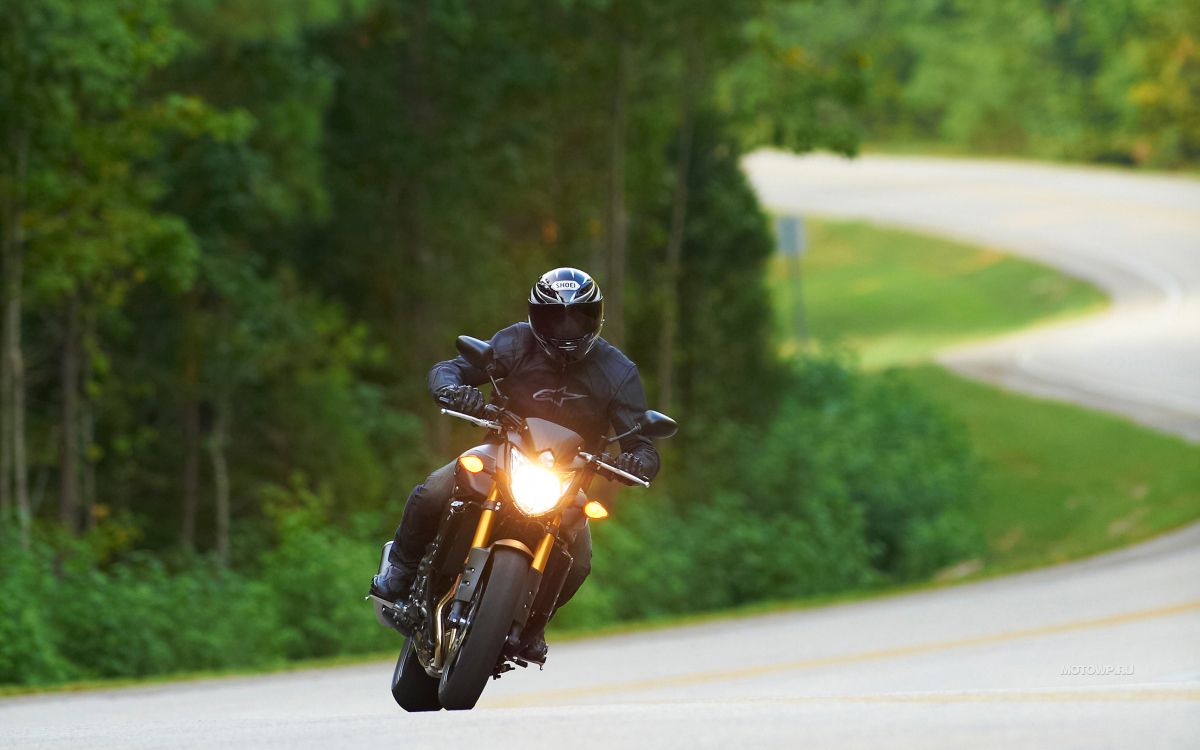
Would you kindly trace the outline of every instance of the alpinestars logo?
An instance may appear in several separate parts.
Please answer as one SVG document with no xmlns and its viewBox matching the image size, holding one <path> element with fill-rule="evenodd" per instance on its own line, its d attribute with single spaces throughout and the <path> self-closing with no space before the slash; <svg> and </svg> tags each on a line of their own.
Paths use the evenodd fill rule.
<svg viewBox="0 0 1200 750">
<path fill-rule="evenodd" d="M 560 407 L 567 401 L 578 399 L 587 398 L 582 394 L 576 394 L 568 392 L 565 386 L 557 389 L 544 388 L 534 393 L 532 398 L 537 401 L 551 402 Z"/>
</svg>

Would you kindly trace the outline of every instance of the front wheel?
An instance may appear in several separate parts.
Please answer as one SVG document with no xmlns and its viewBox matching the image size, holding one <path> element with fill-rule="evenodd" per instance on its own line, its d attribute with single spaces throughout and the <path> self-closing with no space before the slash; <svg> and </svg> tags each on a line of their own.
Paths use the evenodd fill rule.
<svg viewBox="0 0 1200 750">
<path fill-rule="evenodd" d="M 420 664 L 411 637 L 405 639 L 405 644 L 398 659 L 392 679 L 391 692 L 397 704 L 407 712 L 439 711 L 442 707 L 438 695 L 438 679 L 428 676 Z"/>
<path fill-rule="evenodd" d="M 493 553 L 490 572 L 471 614 L 461 644 L 442 672 L 438 695 L 442 706 L 449 710 L 467 710 L 475 706 L 495 668 L 513 623 L 513 616 L 518 600 L 523 594 L 528 579 L 529 561 L 522 553 L 506 548 L 496 548 Z"/>
</svg>

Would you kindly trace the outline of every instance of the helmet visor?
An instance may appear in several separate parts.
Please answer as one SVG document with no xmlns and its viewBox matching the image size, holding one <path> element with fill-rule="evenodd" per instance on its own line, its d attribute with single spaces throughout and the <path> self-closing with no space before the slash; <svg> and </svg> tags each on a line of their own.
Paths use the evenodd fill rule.
<svg viewBox="0 0 1200 750">
<path fill-rule="evenodd" d="M 530 303 L 529 308 L 529 321 L 535 332 L 544 339 L 558 341 L 572 341 L 596 335 L 601 328 L 603 317 L 603 301 L 568 304 L 550 304 Z"/>
</svg>

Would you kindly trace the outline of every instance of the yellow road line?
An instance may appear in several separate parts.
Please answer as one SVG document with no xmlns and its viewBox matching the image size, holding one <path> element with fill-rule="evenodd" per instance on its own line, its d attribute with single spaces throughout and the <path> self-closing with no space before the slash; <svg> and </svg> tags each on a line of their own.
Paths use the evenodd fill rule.
<svg viewBox="0 0 1200 750">
<path fill-rule="evenodd" d="M 945 651 L 960 648 L 1001 643 L 1030 638 L 1162 618 L 1193 611 L 1200 610 L 1200 599 L 1174 605 L 1135 611 L 1102 617 L 985 635 L 825 657 L 729 669 L 694 673 L 526 694 L 487 704 L 493 707 L 510 707 L 559 701 L 601 695 L 652 690 L 734 680 L 792 671 L 889 659 Z"/>
<path fill-rule="evenodd" d="M 1003 702 L 1079 702 L 1180 701 L 1193 702 L 1200 701 L 1200 690 L 1188 689 L 1152 689 L 1136 690 L 1012 691 L 996 691 L 963 693 L 830 696 L 822 696 L 819 700 L 838 702 L 888 703 L 980 703 Z M 805 697 L 780 701 L 788 703 L 806 703 Z"/>
<path fill-rule="evenodd" d="M 1006 689 L 975 691 L 874 694 L 824 694 L 769 698 L 742 698 L 686 700 L 640 699 L 636 702 L 642 706 L 715 706 L 726 707 L 740 705 L 796 705 L 818 703 L 904 703 L 927 704 L 962 703 L 1046 702 L 1200 702 L 1200 690 L 1189 688 L 1178 689 L 1150 687 L 1133 689 L 1055 690 L 1010 690 Z"/>
</svg>

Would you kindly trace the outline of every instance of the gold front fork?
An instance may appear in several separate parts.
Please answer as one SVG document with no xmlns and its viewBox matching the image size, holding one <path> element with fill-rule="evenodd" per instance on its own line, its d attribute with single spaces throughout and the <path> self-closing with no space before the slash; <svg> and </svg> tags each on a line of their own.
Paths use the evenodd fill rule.
<svg viewBox="0 0 1200 750">
<path fill-rule="evenodd" d="M 561 517 L 554 520 L 551 530 L 545 534 L 538 546 L 531 564 L 532 568 L 543 573 L 546 566 L 556 538 L 556 532 L 561 522 Z"/>
<path fill-rule="evenodd" d="M 561 518 L 556 518 L 553 523 L 551 530 L 545 534 L 535 551 L 531 566 L 540 572 L 544 572 L 556 538 L 556 533 L 561 522 Z M 495 512 L 489 508 L 485 508 L 480 515 L 472 542 L 472 548 L 486 547 L 489 543 L 491 532 L 495 517 Z M 486 500 L 489 504 L 493 503 L 498 495 L 498 489 L 494 484 Z"/>
<path fill-rule="evenodd" d="M 489 508 L 485 508 L 481 513 L 472 543 L 472 547 L 486 547 L 489 542 L 492 527 L 494 522 L 495 512 Z M 486 501 L 489 505 L 495 502 L 498 495 L 498 488 L 494 482 Z"/>
</svg>

